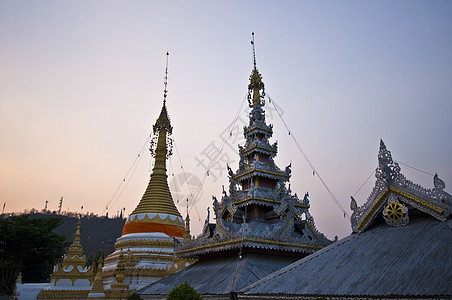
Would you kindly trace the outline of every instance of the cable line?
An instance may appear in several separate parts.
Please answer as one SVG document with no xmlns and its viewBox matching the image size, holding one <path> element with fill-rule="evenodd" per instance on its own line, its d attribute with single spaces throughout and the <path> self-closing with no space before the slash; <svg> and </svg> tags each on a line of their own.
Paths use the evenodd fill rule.
<svg viewBox="0 0 452 300">
<path fill-rule="evenodd" d="M 101 214 L 106 213 L 104 212 L 109 211 L 108 207 L 112 207 L 118 200 L 124 191 L 134 174 L 136 169 L 138 166 L 143 154 L 146 147 L 150 139 L 151 135 L 149 135 L 146 139 L 141 148 L 140 151 L 127 171 L 121 182 L 116 189 L 111 198 L 108 202 L 104 207 L 106 207 L 107 208 L 103 210 Z M 130 173 L 130 178 L 129 176 Z"/>
<path fill-rule="evenodd" d="M 187 176 L 181 160 L 177 146 L 175 140 L 174 136 L 173 139 L 173 144 L 176 151 L 176 154 L 178 158 L 181 168 L 184 178 L 188 188 L 189 194 L 193 200 L 193 193 L 190 185 L 189 184 Z M 201 221 L 201 218 L 198 210 L 196 206 L 195 205 L 195 209 L 196 211 L 198 216 L 198 220 Z M 175 185 L 177 186 L 178 182 L 175 181 Z M 188 202 L 188 199 L 187 200 Z"/>
<path fill-rule="evenodd" d="M 344 213 L 344 217 L 347 216 L 347 217 L 350 221 L 350 217 L 339 201 L 336 197 L 332 192 L 318 172 L 306 154 L 303 150 L 293 134 L 290 130 L 288 126 L 277 108 L 274 102 L 267 93 L 267 98 L 268 96 L 269 101 L 273 106 L 288 132 L 288 133 L 292 138 L 292 139 L 295 143 L 298 149 L 312 170 L 313 171 L 313 175 L 317 175 L 317 176 L 323 185 L 330 195 L 333 200 L 342 212 Z"/>
<path fill-rule="evenodd" d="M 193 198 L 193 194 L 190 185 L 188 183 L 188 179 L 186 175 L 186 173 L 181 160 L 177 146 L 175 140 L 174 136 L 173 139 L 173 144 L 176 151 L 176 154 L 178 158 L 182 171 L 184 178 L 187 183 L 188 188 L 190 196 Z"/>
<path fill-rule="evenodd" d="M 400 164 L 415 170 L 425 174 L 428 175 L 432 176 L 432 177 L 435 175 L 428 172 L 422 170 L 411 166 L 402 162 L 394 160 L 396 162 Z"/>
<path fill-rule="evenodd" d="M 353 197 L 357 194 L 368 181 L 371 177 L 376 171 L 378 169 L 374 169 L 372 172 L 367 178 L 364 182 L 353 195 Z"/>
<path fill-rule="evenodd" d="M 169 171 L 170 175 L 171 174 L 172 179 L 174 183 L 174 185 L 176 192 L 175 191 L 176 197 L 176 201 L 178 205 L 179 209 L 180 208 L 179 193 L 178 186 L 174 176 L 174 169 L 172 161 L 171 156 L 168 159 L 170 164 Z"/>
<path fill-rule="evenodd" d="M 190 212 L 194 205 L 197 210 L 196 205 L 196 203 L 199 199 L 199 195 L 206 180 L 207 176 L 209 176 L 209 173 L 213 166 L 217 161 L 221 154 L 228 138 L 227 136 L 226 138 L 224 138 L 220 147 L 217 153 L 215 154 L 213 159 L 206 170 L 202 179 L 200 188 L 196 193 L 194 198 L 194 202 L 189 211 Z M 237 121 L 244 104 L 245 103 L 247 99 L 247 94 L 243 99 L 243 100 L 231 124 L 228 128 L 228 132 L 232 132 L 233 129 Z M 232 136 L 228 134 L 229 138 Z"/>
</svg>

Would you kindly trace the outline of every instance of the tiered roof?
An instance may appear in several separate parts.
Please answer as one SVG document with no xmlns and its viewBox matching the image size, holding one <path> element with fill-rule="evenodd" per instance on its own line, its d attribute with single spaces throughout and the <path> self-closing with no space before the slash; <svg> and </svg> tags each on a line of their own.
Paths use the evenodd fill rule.
<svg viewBox="0 0 452 300">
<path fill-rule="evenodd" d="M 284 170 L 280 169 L 273 160 L 277 154 L 277 143 L 270 144 L 269 140 L 272 136 L 273 130 L 272 126 L 266 124 L 264 107 L 265 103 L 265 87 L 255 62 L 248 87 L 248 100 L 251 110 L 249 114 L 249 125 L 244 127 L 245 144 L 239 147 L 239 154 L 240 158 L 239 167 L 235 173 L 228 165 L 229 183 L 229 192 L 223 191 L 223 195 L 220 201 L 213 197 L 213 203 L 216 222 L 212 224 L 206 221 L 202 235 L 195 240 L 182 242 L 178 247 L 177 255 L 184 257 L 203 256 L 225 251 L 233 252 L 255 252 L 278 255 L 301 257 L 320 249 L 331 242 L 321 233 L 317 230 L 313 218 L 309 212 L 310 203 L 307 194 L 301 199 L 290 190 L 291 165 L 286 166 Z"/>
</svg>

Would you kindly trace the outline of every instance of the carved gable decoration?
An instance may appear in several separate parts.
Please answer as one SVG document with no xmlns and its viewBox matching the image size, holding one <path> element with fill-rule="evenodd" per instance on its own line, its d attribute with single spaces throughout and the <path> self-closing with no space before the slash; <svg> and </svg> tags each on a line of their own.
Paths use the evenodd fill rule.
<svg viewBox="0 0 452 300">
<path fill-rule="evenodd" d="M 413 209 L 415 209 L 443 221 L 450 217 L 450 205 L 452 202 L 452 196 L 444 191 L 445 183 L 435 174 L 433 179 L 434 185 L 434 189 L 427 189 L 405 178 L 398 164 L 392 160 L 391 152 L 387 150 L 386 145 L 380 140 L 380 150 L 378 156 L 378 167 L 376 171 L 376 182 L 372 191 L 365 204 L 358 208 L 355 198 L 351 197 L 351 208 L 353 212 L 351 219 L 353 232 L 360 232 L 366 229 L 377 217 L 382 215 L 387 224 L 391 226 L 404 226 L 409 224 L 409 212 Z"/>
</svg>

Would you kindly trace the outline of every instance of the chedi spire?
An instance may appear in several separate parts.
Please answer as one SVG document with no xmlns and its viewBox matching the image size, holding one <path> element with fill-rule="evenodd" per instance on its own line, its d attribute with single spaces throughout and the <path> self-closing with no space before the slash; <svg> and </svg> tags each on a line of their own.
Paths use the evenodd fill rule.
<svg viewBox="0 0 452 300">
<path fill-rule="evenodd" d="M 166 69 L 164 99 L 162 108 L 160 114 L 153 127 L 153 132 L 154 136 L 151 142 L 151 146 L 150 151 L 155 160 L 154 166 L 149 183 L 138 205 L 128 218 L 123 229 L 122 235 L 133 233 L 156 232 L 161 232 L 173 237 L 178 237 L 182 238 L 184 235 L 184 222 L 174 203 L 168 186 L 167 177 L 166 159 L 172 154 L 172 139 L 171 141 L 172 128 L 166 106 L 167 67 Z"/>
<path fill-rule="evenodd" d="M 154 167 L 147 187 L 139 203 L 127 219 L 122 232 L 122 236 L 117 239 L 115 245 L 115 251 L 107 257 L 103 268 L 104 288 L 109 289 L 123 296 L 126 291 L 131 292 L 170 274 L 186 266 L 181 260 L 174 256 L 175 243 L 184 239 L 185 225 L 181 215 L 175 205 L 167 181 L 167 174 L 166 159 L 171 155 L 172 141 L 171 137 L 172 129 L 166 105 L 167 92 L 168 56 L 167 52 L 167 62 L 165 72 L 165 84 L 163 104 L 159 115 L 153 127 L 153 136 L 150 149 L 151 153 L 155 160 Z"/>
</svg>

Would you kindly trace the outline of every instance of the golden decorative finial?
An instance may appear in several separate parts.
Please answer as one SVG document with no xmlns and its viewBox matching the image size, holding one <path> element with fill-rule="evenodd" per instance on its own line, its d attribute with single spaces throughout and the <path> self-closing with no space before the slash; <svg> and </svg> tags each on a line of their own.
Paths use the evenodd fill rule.
<svg viewBox="0 0 452 300">
<path fill-rule="evenodd" d="M 167 91 L 168 93 L 167 89 L 168 77 L 168 62 L 169 52 L 167 52 L 166 55 L 166 66 L 165 70 L 164 85 L 164 104 L 166 103 Z"/>
<path fill-rule="evenodd" d="M 254 64 L 254 68 L 256 68 L 256 57 L 255 52 L 254 37 L 254 32 L 252 32 L 252 38 L 251 42 L 253 51 L 253 58 Z"/>
<path fill-rule="evenodd" d="M 256 58 L 255 51 L 254 32 L 252 32 L 252 38 L 251 43 L 253 51 L 253 59 L 254 67 L 251 75 L 250 76 L 250 83 L 248 87 L 248 101 L 250 107 L 260 107 L 265 105 L 264 97 L 265 93 L 264 83 L 262 81 L 262 77 L 257 68 Z"/>
<path fill-rule="evenodd" d="M 168 71 L 168 60 L 169 52 L 166 53 L 167 56 L 164 81 L 164 97 L 162 109 L 160 114 L 153 128 L 153 132 L 154 136 L 151 141 L 151 145 L 150 149 L 152 157 L 156 157 L 157 152 L 158 148 L 158 141 L 162 140 L 162 144 L 161 146 L 165 148 L 165 158 L 169 157 L 172 153 L 172 141 L 169 137 L 166 142 L 167 136 L 172 134 L 172 128 L 166 106 L 167 89 Z M 159 136 L 165 136 L 165 138 Z M 165 141 L 163 143 L 163 138 Z"/>
<path fill-rule="evenodd" d="M 77 223 L 77 227 L 75 236 L 74 241 L 75 242 L 79 242 L 81 241 L 80 236 L 81 221 L 79 218 L 79 221 Z"/>
<path fill-rule="evenodd" d="M 184 236 L 184 240 L 189 240 L 191 239 L 190 226 L 189 212 L 188 203 L 188 197 L 187 199 L 187 214 L 185 222 L 185 229 Z"/>
</svg>

